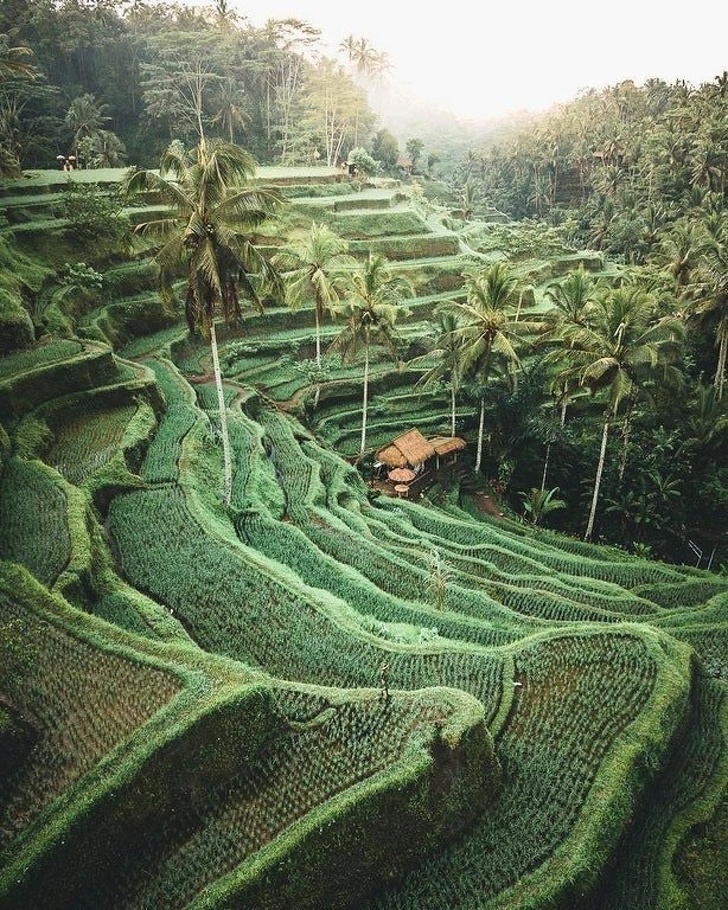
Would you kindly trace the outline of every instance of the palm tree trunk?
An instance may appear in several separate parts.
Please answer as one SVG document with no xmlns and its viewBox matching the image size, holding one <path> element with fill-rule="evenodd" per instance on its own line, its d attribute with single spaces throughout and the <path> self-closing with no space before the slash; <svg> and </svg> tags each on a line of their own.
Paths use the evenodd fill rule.
<svg viewBox="0 0 728 910">
<path fill-rule="evenodd" d="M 321 367 L 321 314 L 319 305 L 315 302 L 314 306 L 315 316 L 315 322 L 316 364 L 319 371 Z"/>
<path fill-rule="evenodd" d="M 628 458 L 629 445 L 631 436 L 632 418 L 634 404 L 631 399 L 625 419 L 623 434 L 623 441 L 622 452 L 619 471 L 619 477 L 620 483 L 623 481 Z"/>
<path fill-rule="evenodd" d="M 728 359 L 728 323 L 720 334 L 718 362 L 715 377 L 716 399 L 720 401 L 722 399 L 726 368 Z"/>
<path fill-rule="evenodd" d="M 451 436 L 455 437 L 456 429 L 456 394 L 455 383 L 451 381 Z"/>
<path fill-rule="evenodd" d="M 590 540 L 592 535 L 602 475 L 605 462 L 606 451 L 609 427 L 609 416 L 607 416 L 604 423 L 599 460 L 595 479 L 593 495 L 590 513 L 587 528 L 584 537 L 585 540 Z"/>
<path fill-rule="evenodd" d="M 476 474 L 480 471 L 482 456 L 484 428 L 485 398 L 481 398 L 479 422 L 478 441 L 475 468 Z"/>
<path fill-rule="evenodd" d="M 545 490 L 545 488 L 549 463 L 551 447 L 551 443 L 547 444 L 544 462 L 544 466 L 542 476 L 541 491 Z"/>
<path fill-rule="evenodd" d="M 319 306 L 315 303 L 314 307 L 315 313 L 315 331 L 316 353 L 316 364 L 319 374 L 321 370 L 321 322 Z M 321 384 L 317 381 L 314 400 L 314 411 L 318 407 L 321 389 Z"/>
<path fill-rule="evenodd" d="M 367 413 L 368 395 L 369 371 L 369 350 L 367 345 L 365 348 L 364 371 L 363 403 L 362 408 L 362 428 L 361 435 L 360 458 L 365 454 L 366 441 Z"/>
<path fill-rule="evenodd" d="M 551 450 L 551 443 L 547 443 L 542 476 L 541 490 L 545 490 Z M 560 419 L 561 427 L 564 427 L 566 419 L 568 405 L 568 401 L 565 397 L 561 406 L 561 415 Z"/>
<path fill-rule="evenodd" d="M 222 381 L 214 320 L 210 320 L 210 339 L 213 363 L 214 376 L 217 394 L 224 464 L 224 493 L 223 500 L 225 507 L 229 507 L 231 502 L 232 486 L 232 463 L 227 421 L 226 406 Z"/>
</svg>

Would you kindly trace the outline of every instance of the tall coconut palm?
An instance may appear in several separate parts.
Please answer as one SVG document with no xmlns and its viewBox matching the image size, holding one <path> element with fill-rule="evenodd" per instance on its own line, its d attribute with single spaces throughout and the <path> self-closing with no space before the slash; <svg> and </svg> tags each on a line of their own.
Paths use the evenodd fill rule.
<svg viewBox="0 0 728 910">
<path fill-rule="evenodd" d="M 545 291 L 545 297 L 554 305 L 543 315 L 543 333 L 539 340 L 548 344 L 556 343 L 558 352 L 563 345 L 569 346 L 573 337 L 585 324 L 585 313 L 589 305 L 594 301 L 597 291 L 597 284 L 584 268 L 580 268 L 570 273 L 564 280 L 551 283 Z M 557 398 L 562 409 L 561 416 L 562 426 L 565 422 L 567 409 L 570 398 L 570 391 L 567 384 L 558 390 Z"/>
<path fill-rule="evenodd" d="M 462 341 L 461 370 L 463 375 L 474 374 L 477 378 L 478 388 L 484 392 L 493 364 L 495 356 L 511 365 L 518 365 L 519 359 L 516 349 L 518 340 L 539 330 L 541 325 L 532 321 L 516 319 L 517 291 L 518 279 L 507 264 L 499 262 L 482 270 L 464 272 L 466 301 L 452 303 L 453 308 L 460 313 L 460 326 L 457 333 Z M 479 471 L 481 466 L 484 434 L 485 394 L 480 394 L 480 412 L 475 472 Z"/>
<path fill-rule="evenodd" d="M 460 379 L 460 368 L 462 341 L 458 333 L 459 323 L 456 313 L 440 309 L 437 314 L 438 320 L 435 326 L 436 336 L 433 347 L 427 354 L 409 361 L 409 367 L 415 367 L 424 362 L 435 362 L 423 374 L 416 384 L 424 389 L 445 381 L 449 384 L 451 437 L 456 435 L 456 402 Z"/>
<path fill-rule="evenodd" d="M 93 94 L 87 93 L 75 98 L 71 103 L 65 116 L 64 123 L 73 133 L 71 144 L 73 149 L 78 150 L 79 143 L 83 140 L 95 138 L 111 118 L 106 115 L 107 105 L 98 102 Z"/>
<path fill-rule="evenodd" d="M 590 512 L 584 537 L 587 541 L 592 537 L 611 423 L 616 419 L 621 404 L 635 393 L 641 382 L 660 370 L 668 372 L 679 356 L 679 343 L 684 335 L 684 323 L 674 316 L 657 319 L 657 300 L 637 284 L 609 290 L 585 309 L 585 326 L 572 334 L 570 347 L 563 350 L 567 366 L 563 373 L 564 381 L 576 380 L 594 393 L 602 392 L 606 398 L 599 458 L 593 488 Z"/>
<path fill-rule="evenodd" d="M 707 246 L 708 238 L 701 223 L 686 219 L 678 221 L 667 231 L 662 234 L 657 247 L 650 259 L 663 269 L 671 276 L 678 294 L 689 283 L 690 275 L 696 267 Z"/>
<path fill-rule="evenodd" d="M 191 335 L 201 331 L 210 341 L 219 411 L 224 461 L 224 504 L 229 507 L 232 488 L 232 467 L 225 401 L 219 361 L 215 322 L 218 310 L 227 324 L 241 315 L 239 296 L 240 292 L 259 306 L 262 294 L 274 286 L 280 294 L 279 276 L 255 243 L 255 229 L 275 212 L 282 199 L 277 192 L 253 184 L 256 162 L 249 153 L 237 146 L 220 140 L 201 141 L 192 152 L 186 152 L 179 143 L 173 143 L 164 154 L 158 171 L 138 169 L 131 171 L 125 182 L 126 194 L 150 193 L 169 206 L 169 214 L 137 225 L 136 232 L 161 239 L 162 244 L 155 258 L 160 270 L 160 283 L 163 294 L 169 295 L 175 278 L 182 272 L 186 278 L 185 313 Z"/>
<path fill-rule="evenodd" d="M 315 354 L 317 371 L 321 371 L 321 326 L 326 313 L 333 313 L 345 288 L 350 274 L 355 265 L 355 260 L 347 254 L 348 244 L 327 226 L 313 222 L 308 234 L 292 241 L 275 256 L 273 261 L 285 278 L 287 298 L 293 309 L 311 300 L 314 305 L 315 331 Z M 315 405 L 318 404 L 320 385 L 317 384 Z"/>
<path fill-rule="evenodd" d="M 382 345 L 395 356 L 395 324 L 398 316 L 402 311 L 401 302 L 414 294 L 413 287 L 404 276 L 393 274 L 384 256 L 370 253 L 364 264 L 351 275 L 349 287 L 341 309 L 347 321 L 342 330 L 330 345 L 329 350 L 341 353 L 342 358 L 354 358 L 359 352 L 364 351 L 364 361 L 361 440 L 359 458 L 365 454 L 370 360 L 370 350 L 373 345 Z"/>
<path fill-rule="evenodd" d="M 689 311 L 690 315 L 713 326 L 718 354 L 714 379 L 715 395 L 718 400 L 722 399 L 728 362 L 728 229 L 724 224 L 717 236 L 711 237 L 704 250 L 701 261 L 695 272 L 695 282 L 685 293 L 690 302 Z"/>
<path fill-rule="evenodd" d="M 584 323 L 584 307 L 594 298 L 595 284 L 594 279 L 589 275 L 584 267 L 580 267 L 569 273 L 564 279 L 552 282 L 546 287 L 545 298 L 554 305 L 545 313 L 545 323 L 550 330 L 562 335 L 564 330 L 574 326 L 578 328 Z"/>
<path fill-rule="evenodd" d="M 575 332 L 585 325 L 585 309 L 594 299 L 598 287 L 595 281 L 581 265 L 577 270 L 569 273 L 566 278 L 555 281 L 547 286 L 544 297 L 553 305 L 543 314 L 543 332 L 538 341 L 551 346 L 551 350 L 544 359 L 547 364 L 560 358 L 564 345 L 568 347 Z M 578 384 L 571 379 L 572 385 L 558 374 L 552 387 L 557 406 L 560 408 L 560 419 L 561 427 L 565 426 L 568 407 L 576 391 Z M 551 443 L 547 443 L 541 489 L 545 488 L 551 449 Z"/>
<path fill-rule="evenodd" d="M 214 119 L 228 135 L 229 141 L 234 142 L 236 128 L 243 128 L 251 119 L 250 115 L 245 111 L 244 107 L 246 100 L 245 94 L 234 78 L 228 76 L 220 85 L 219 107 Z"/>
<path fill-rule="evenodd" d="M 382 75 L 392 67 L 387 52 L 379 52 L 364 38 L 356 38 L 350 34 L 339 44 L 339 51 L 345 54 L 349 62 L 358 74 L 370 78 Z"/>
</svg>

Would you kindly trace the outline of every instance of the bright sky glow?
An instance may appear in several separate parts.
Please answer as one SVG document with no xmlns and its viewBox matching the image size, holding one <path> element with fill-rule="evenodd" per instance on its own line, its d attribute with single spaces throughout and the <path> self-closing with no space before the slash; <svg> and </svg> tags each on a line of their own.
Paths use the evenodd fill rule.
<svg viewBox="0 0 728 910">
<path fill-rule="evenodd" d="M 588 0 L 448 0 L 416 4 L 408 0 L 363 0 L 357 3 L 328 0 L 231 0 L 231 6 L 258 28 L 271 18 L 300 18 L 321 31 L 324 48 L 331 56 L 347 35 L 365 39 L 378 51 L 387 53 L 393 66 L 388 79 L 408 94 L 422 98 L 463 118 L 487 119 L 518 110 L 542 110 L 558 102 L 569 101 L 585 88 L 599 89 L 631 78 L 637 86 L 654 77 L 671 83 L 681 78 L 695 87 L 728 70 L 728 0 L 697 0 L 675 7 L 660 0 L 611 0 L 607 4 Z"/>
</svg>

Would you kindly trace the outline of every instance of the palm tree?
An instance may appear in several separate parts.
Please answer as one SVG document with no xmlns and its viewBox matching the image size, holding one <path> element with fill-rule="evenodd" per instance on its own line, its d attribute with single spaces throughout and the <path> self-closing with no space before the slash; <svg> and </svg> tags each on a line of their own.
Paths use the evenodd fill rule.
<svg viewBox="0 0 728 910">
<path fill-rule="evenodd" d="M 571 272 L 564 280 L 551 283 L 545 291 L 545 297 L 554 305 L 544 314 L 543 321 L 544 332 L 540 339 L 548 344 L 555 341 L 557 345 L 569 345 L 572 338 L 585 324 L 585 311 L 594 300 L 597 287 L 595 282 L 583 267 Z M 570 397 L 568 384 L 559 388 L 558 399 L 562 407 L 561 424 L 565 423 L 567 409 Z"/>
<path fill-rule="evenodd" d="M 682 447 L 686 449 L 708 450 L 725 444 L 728 434 L 728 409 L 725 403 L 716 398 L 714 389 L 707 385 L 698 384 L 691 399 L 688 403 L 688 412 L 685 419 L 684 429 L 686 437 Z"/>
<path fill-rule="evenodd" d="M 387 52 L 379 52 L 364 38 L 356 39 L 351 33 L 339 44 L 339 51 L 345 54 L 349 62 L 357 73 L 367 78 L 373 78 L 382 75 L 392 67 Z"/>
<path fill-rule="evenodd" d="M 547 327 L 559 334 L 573 327 L 579 327 L 584 324 L 584 308 L 593 300 L 595 287 L 595 283 L 584 267 L 580 267 L 571 272 L 562 280 L 555 281 L 548 285 L 545 291 L 545 296 L 554 306 L 544 314 Z"/>
<path fill-rule="evenodd" d="M 411 284 L 407 279 L 390 271 L 387 260 L 379 254 L 370 254 L 362 267 L 352 274 L 342 310 L 347 319 L 346 325 L 330 345 L 329 350 L 341 353 L 343 359 L 355 357 L 360 351 L 364 351 L 364 366 L 361 443 L 359 458 L 364 455 L 366 448 L 366 438 L 370 349 L 373 344 L 381 345 L 396 355 L 394 330 L 397 317 L 402 310 L 400 305 L 403 299 L 413 296 L 414 292 Z"/>
<path fill-rule="evenodd" d="M 316 357 L 316 369 L 321 372 L 321 326 L 326 312 L 333 313 L 340 300 L 340 296 L 346 285 L 347 278 L 355 264 L 355 260 L 347 255 L 348 244 L 327 226 L 313 222 L 309 234 L 289 243 L 272 260 L 285 276 L 287 297 L 291 306 L 295 308 L 312 299 L 314 304 Z M 320 385 L 317 385 L 315 407 L 318 403 Z"/>
<path fill-rule="evenodd" d="M 460 379 L 461 339 L 458 334 L 459 322 L 456 314 L 445 310 L 439 310 L 436 329 L 437 335 L 434 348 L 424 355 L 409 361 L 409 366 L 413 367 L 424 361 L 430 362 L 435 357 L 435 362 L 418 380 L 417 385 L 426 388 L 438 384 L 444 380 L 448 381 L 450 394 L 450 412 L 451 436 L 456 436 L 456 400 Z"/>
<path fill-rule="evenodd" d="M 726 372 L 728 368 L 728 229 L 724 226 L 716 237 L 711 237 L 703 252 L 702 259 L 695 271 L 696 283 L 688 291 L 686 296 L 691 298 L 689 314 L 714 325 L 715 344 L 718 349 L 718 355 L 714 379 L 715 395 L 718 400 L 722 400 Z"/>
<path fill-rule="evenodd" d="M 478 438 L 475 471 L 479 471 L 481 466 L 484 431 L 485 399 L 484 391 L 492 368 L 494 356 L 503 359 L 510 365 L 518 365 L 519 359 L 515 345 L 518 339 L 539 330 L 541 324 L 528 321 L 520 321 L 515 318 L 515 302 L 518 279 L 507 264 L 500 262 L 481 270 L 464 272 L 466 298 L 465 302 L 456 302 L 451 305 L 462 315 L 457 334 L 462 341 L 461 370 L 463 375 L 475 374 L 481 394 Z"/>
<path fill-rule="evenodd" d="M 574 333 L 585 325 L 585 310 L 594 299 L 597 284 L 581 265 L 577 270 L 569 273 L 565 279 L 552 282 L 546 289 L 544 297 L 554 305 L 543 315 L 543 324 L 544 332 L 539 340 L 547 344 L 557 344 L 545 358 L 547 364 L 561 358 L 563 345 L 568 346 Z M 558 376 L 552 390 L 560 410 L 560 422 L 562 429 L 565 425 L 567 410 L 578 385 L 572 380 L 572 384 Z M 552 443 L 547 442 L 542 479 L 542 489 L 545 488 Z"/>
<path fill-rule="evenodd" d="M 24 59 L 33 55 L 32 49 L 23 45 L 10 46 L 10 36 L 6 33 L 0 33 L 0 84 L 13 79 L 35 79 L 37 72 L 35 68 Z"/>
<path fill-rule="evenodd" d="M 562 350 L 567 366 L 562 375 L 566 382 L 576 380 L 592 392 L 606 392 L 607 402 L 604 413 L 600 451 L 594 484 L 590 512 L 584 537 L 587 541 L 592 537 L 610 426 L 617 416 L 621 404 L 635 393 L 640 383 L 659 368 L 667 372 L 679 353 L 679 341 L 684 335 L 683 321 L 673 316 L 657 319 L 657 300 L 638 285 L 634 284 L 611 289 L 585 309 L 585 325 L 572 334 L 570 347 Z"/>
<path fill-rule="evenodd" d="M 113 168 L 121 167 L 126 153 L 124 144 L 113 132 L 106 130 L 98 130 L 94 135 L 80 141 L 78 148 L 78 153 L 83 156 L 90 167 Z"/>
<path fill-rule="evenodd" d="M 236 80 L 229 76 L 221 84 L 220 89 L 219 108 L 214 118 L 214 122 L 219 123 L 222 129 L 228 133 L 229 141 L 234 142 L 235 127 L 243 128 L 252 118 L 244 111 L 245 95 L 244 91 L 240 89 Z"/>
<path fill-rule="evenodd" d="M 481 184 L 476 180 L 472 179 L 468 179 L 464 184 L 460 193 L 460 200 L 461 207 L 458 214 L 466 221 L 471 220 L 474 216 L 477 205 L 481 202 L 483 193 Z"/>
<path fill-rule="evenodd" d="M 224 462 L 224 504 L 229 507 L 232 488 L 232 466 L 224 394 L 220 369 L 215 323 L 218 308 L 227 323 L 240 316 L 239 291 L 258 305 L 264 291 L 273 287 L 280 291 L 279 276 L 255 244 L 253 231 L 274 212 L 282 199 L 276 191 L 252 185 L 256 164 L 250 154 L 237 146 L 220 140 L 203 141 L 189 154 L 177 142 L 170 145 L 162 159 L 159 171 L 134 169 L 125 180 L 125 193 L 152 192 L 169 206 L 170 213 L 138 225 L 136 233 L 161 238 L 162 245 L 155 257 L 160 270 L 160 283 L 163 294 L 169 295 L 181 267 L 186 275 L 185 315 L 191 335 L 199 330 L 210 340 L 219 410 Z"/>
<path fill-rule="evenodd" d="M 104 124 L 108 122 L 111 118 L 105 114 L 108 105 L 98 103 L 94 95 L 89 93 L 76 97 L 70 104 L 63 123 L 73 131 L 72 148 L 77 149 L 79 144 L 82 140 L 96 137 L 100 131 L 104 129 Z"/>
<path fill-rule="evenodd" d="M 708 238 L 702 225 L 697 222 L 683 219 L 678 221 L 667 231 L 661 235 L 657 248 L 651 257 L 655 263 L 665 269 L 674 281 L 675 287 L 678 292 L 688 284 L 691 274 L 697 265 L 700 257 L 705 250 Z"/>
</svg>

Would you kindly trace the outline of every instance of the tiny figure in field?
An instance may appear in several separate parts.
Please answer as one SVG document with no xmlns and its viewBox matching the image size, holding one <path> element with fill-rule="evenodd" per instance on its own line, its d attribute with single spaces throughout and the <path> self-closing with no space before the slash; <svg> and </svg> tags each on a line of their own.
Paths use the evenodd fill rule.
<svg viewBox="0 0 728 910">
<path fill-rule="evenodd" d="M 386 703 L 390 700 L 388 673 L 389 675 L 389 664 L 385 662 L 380 666 L 380 684 L 382 695 Z"/>
</svg>

